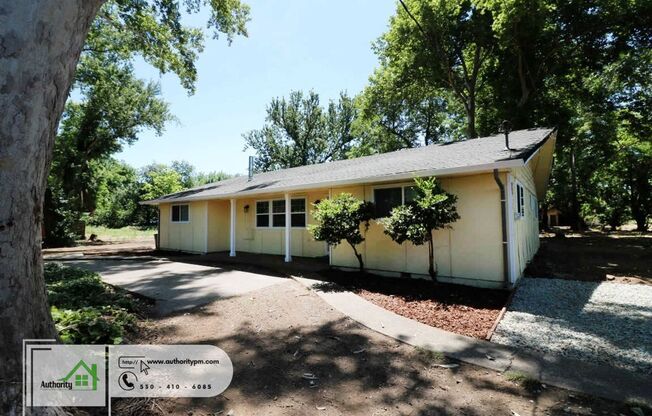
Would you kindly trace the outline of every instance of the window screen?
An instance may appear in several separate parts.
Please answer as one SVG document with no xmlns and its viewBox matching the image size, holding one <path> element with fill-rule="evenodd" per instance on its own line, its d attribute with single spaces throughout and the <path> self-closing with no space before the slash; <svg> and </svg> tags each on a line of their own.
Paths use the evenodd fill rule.
<svg viewBox="0 0 652 416">
<path fill-rule="evenodd" d="M 285 200 L 273 200 L 272 203 L 272 227 L 285 227 Z"/>
<path fill-rule="evenodd" d="M 402 204 L 402 187 L 397 187 L 395 188 L 384 188 L 374 189 L 374 200 L 376 212 L 376 216 L 380 218 L 389 216 L 392 209 Z"/>
<path fill-rule="evenodd" d="M 173 205 L 172 208 L 172 222 L 188 222 L 189 220 L 189 206 L 187 205 Z"/>
<path fill-rule="evenodd" d="M 256 204 L 256 227 L 269 227 L 269 201 L 258 201 Z"/>
<path fill-rule="evenodd" d="M 516 211 L 517 216 L 522 217 L 524 217 L 525 213 L 524 194 L 524 189 L 520 184 L 516 184 L 516 189 L 517 193 L 516 196 L 517 200 L 516 203 Z"/>
<path fill-rule="evenodd" d="M 305 227 L 306 223 L 306 203 L 305 199 L 301 198 L 302 199 L 291 199 L 291 227 Z"/>
</svg>

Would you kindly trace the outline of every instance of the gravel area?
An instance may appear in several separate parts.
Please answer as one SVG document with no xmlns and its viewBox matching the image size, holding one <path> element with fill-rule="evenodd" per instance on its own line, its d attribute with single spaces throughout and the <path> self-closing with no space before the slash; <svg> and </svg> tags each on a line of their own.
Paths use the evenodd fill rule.
<svg viewBox="0 0 652 416">
<path fill-rule="evenodd" d="M 595 362 L 600 362 L 646 374 L 652 374 L 652 286 L 623 284 L 604 282 L 600 283 L 552 279 L 538 279 L 526 278 L 521 282 L 509 307 L 492 338 L 492 342 Z"/>
</svg>

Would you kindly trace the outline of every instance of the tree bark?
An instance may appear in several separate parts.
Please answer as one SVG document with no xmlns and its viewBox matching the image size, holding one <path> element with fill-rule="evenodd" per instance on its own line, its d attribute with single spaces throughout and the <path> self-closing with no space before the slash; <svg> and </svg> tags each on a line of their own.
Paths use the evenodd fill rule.
<svg viewBox="0 0 652 416">
<path fill-rule="evenodd" d="M 570 160 L 571 182 L 571 193 L 572 191 L 571 200 L 571 226 L 573 230 L 578 231 L 582 231 L 582 225 L 581 221 L 578 194 L 578 187 L 576 169 L 576 165 L 575 150 L 573 145 L 571 145 L 570 152 Z"/>
<path fill-rule="evenodd" d="M 355 246 L 355 245 L 350 243 L 350 244 L 353 249 L 355 255 L 358 260 L 359 264 L 359 270 L 361 273 L 364 272 L 363 260 L 361 254 L 359 253 L 358 252 Z"/>
<path fill-rule="evenodd" d="M 429 241 L 428 240 L 429 258 L 429 274 L 432 280 L 435 282 L 437 281 L 437 272 L 435 268 L 434 255 L 434 239 L 432 236 L 432 231 L 431 233 L 431 237 Z"/>
<path fill-rule="evenodd" d="M 89 27 L 103 0 L 0 0 L 0 141 L 0 334 L 0 358 L 0 415 L 19 415 L 22 409 L 22 339 L 55 338 L 56 332 L 49 313 L 43 276 L 41 249 L 42 204 L 57 126 L 74 77 L 74 73 Z M 58 410 L 42 410 L 41 413 L 56 413 Z"/>
</svg>

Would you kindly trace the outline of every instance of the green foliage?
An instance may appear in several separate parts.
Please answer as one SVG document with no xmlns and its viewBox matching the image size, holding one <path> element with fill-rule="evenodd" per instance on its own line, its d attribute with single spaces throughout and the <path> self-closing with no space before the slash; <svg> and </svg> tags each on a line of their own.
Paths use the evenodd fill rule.
<svg viewBox="0 0 652 416">
<path fill-rule="evenodd" d="M 80 220 L 81 214 L 76 210 L 72 209 L 65 198 L 61 189 L 52 189 L 48 188 L 45 193 L 43 219 L 43 225 L 46 235 L 44 242 L 44 247 L 50 247 L 73 246 L 77 237 L 74 230 L 75 224 Z"/>
<path fill-rule="evenodd" d="M 208 173 L 201 172 L 197 173 L 193 179 L 193 186 L 199 186 L 207 184 L 212 183 L 218 182 L 233 177 L 233 175 L 227 173 L 222 171 L 213 171 Z"/>
<path fill-rule="evenodd" d="M 164 165 L 151 165 L 143 169 L 142 178 L 143 176 L 143 183 L 141 193 L 141 197 L 145 200 L 154 199 L 164 195 L 180 191 L 183 189 L 182 177 L 177 171 Z"/>
<path fill-rule="evenodd" d="M 249 7 L 238 0 L 219 1 L 215 0 L 171 0 L 157 1 L 111 0 L 106 2 L 98 14 L 89 33 L 82 57 L 103 55 L 114 61 L 132 62 L 137 55 L 162 73 L 174 72 L 179 78 L 182 86 L 190 93 L 194 93 L 197 74 L 195 63 L 204 46 L 204 34 L 202 29 L 185 25 L 183 21 L 191 15 L 199 13 L 204 5 L 208 10 L 209 14 L 207 25 L 216 39 L 220 33 L 225 35 L 229 43 L 238 35 L 247 36 L 246 25 L 249 19 Z"/>
<path fill-rule="evenodd" d="M 325 110 L 320 104 L 318 94 L 312 91 L 305 95 L 300 91 L 292 91 L 288 99 L 275 97 L 267 108 L 266 122 L 262 129 L 250 131 L 243 135 L 247 147 L 256 150 L 255 171 L 267 171 L 318 163 L 345 158 L 353 140 L 351 132 L 352 124 L 356 114 L 354 103 L 345 93 L 341 93 L 338 102 L 331 101 Z"/>
<path fill-rule="evenodd" d="M 459 138 L 463 124 L 466 137 L 477 137 L 476 122 L 477 112 L 483 108 L 477 104 L 481 94 L 486 91 L 485 75 L 492 60 L 491 52 L 494 46 L 490 15 L 482 12 L 473 1 L 415 0 L 402 0 L 397 6 L 397 14 L 391 18 L 388 32 L 382 35 L 373 47 L 379 58 L 380 66 L 370 79 L 370 86 L 364 91 L 363 116 L 367 121 L 381 126 L 381 131 L 406 145 L 422 140 L 425 144 L 448 138 Z"/>
<path fill-rule="evenodd" d="M 573 227 L 581 224 L 580 207 L 585 215 L 613 222 L 636 217 L 639 229 L 645 229 L 650 216 L 650 154 L 645 146 L 652 134 L 652 117 L 648 109 L 652 103 L 652 39 L 648 17 L 652 11 L 652 2 L 639 0 L 618 3 L 608 0 L 579 2 L 500 0 L 403 0 L 397 4 L 397 13 L 390 19 L 389 30 L 373 45 L 380 62 L 363 93 L 356 101 L 361 115 L 353 126 L 360 143 L 350 153 L 356 155 L 387 151 L 443 140 L 457 140 L 460 136 L 460 125 L 466 125 L 466 137 L 494 134 L 501 120 L 508 119 L 518 129 L 544 125 L 558 127 L 557 151 L 547 206 L 555 206 L 570 217 Z"/>
<path fill-rule="evenodd" d="M 74 310 L 66 309 L 62 310 L 52 305 L 51 310 L 51 314 L 61 341 L 68 344 L 120 344 L 128 330 L 135 324 L 135 317 L 122 309 L 106 306 L 98 308 L 88 307 Z"/>
<path fill-rule="evenodd" d="M 434 178 L 415 178 L 416 190 L 416 196 L 414 200 L 393 209 L 388 217 L 379 220 L 385 228 L 384 232 L 399 244 L 408 241 L 416 245 L 429 244 L 429 272 L 434 281 L 436 277 L 436 272 L 434 261 L 433 231 L 447 227 L 460 218 L 455 207 L 457 197 L 443 190 L 438 181 Z"/>
<path fill-rule="evenodd" d="M 48 298 L 51 308 L 52 316 L 62 341 L 66 343 L 109 343 L 114 344 L 121 343 L 127 331 L 131 329 L 137 320 L 134 313 L 142 309 L 142 303 L 102 282 L 98 274 L 83 269 L 68 267 L 55 263 L 49 263 L 44 266 L 44 273 Z"/>
<path fill-rule="evenodd" d="M 96 192 L 96 207 L 90 219 L 91 223 L 97 225 L 104 225 L 113 228 L 120 228 L 133 224 L 136 220 L 136 214 L 139 208 L 139 186 L 137 173 L 135 169 L 123 162 L 111 158 L 102 162 L 98 170 L 98 181 Z"/>
<path fill-rule="evenodd" d="M 166 123 L 173 119 L 166 102 L 161 99 L 158 84 L 138 79 L 134 73 L 133 62 L 138 56 L 163 73 L 172 72 L 178 76 L 183 87 L 191 94 L 195 91 L 196 73 L 195 62 L 203 47 L 203 33 L 201 29 L 184 25 L 183 16 L 198 13 L 204 5 L 209 11 L 208 26 L 216 37 L 222 32 L 230 43 L 236 35 L 247 35 L 245 25 L 249 18 L 249 7 L 238 0 L 221 1 L 177 0 L 151 1 L 121 0 L 108 0 L 103 6 L 92 24 L 79 60 L 71 99 L 67 102 L 56 139 L 51 171 L 48 180 L 51 198 L 46 200 L 45 241 L 48 245 L 69 245 L 72 241 L 70 224 L 76 222 L 84 212 L 99 211 L 92 221 L 113 226 L 122 226 L 140 216 L 132 173 L 127 173 L 124 181 L 117 184 L 115 176 L 108 181 L 104 180 L 111 155 L 120 151 L 125 144 L 133 144 L 144 129 L 150 129 L 161 135 Z"/>
<path fill-rule="evenodd" d="M 370 221 L 373 216 L 373 208 L 371 203 L 360 200 L 348 193 L 343 193 L 332 198 L 323 200 L 314 206 L 313 216 L 317 223 L 308 227 L 310 232 L 317 241 L 324 241 L 331 246 L 334 247 L 345 241 L 350 244 L 359 262 L 360 270 L 363 271 L 363 262 L 362 257 L 357 251 L 356 246 L 365 240 L 361 232 L 361 224 L 367 229 Z"/>
</svg>

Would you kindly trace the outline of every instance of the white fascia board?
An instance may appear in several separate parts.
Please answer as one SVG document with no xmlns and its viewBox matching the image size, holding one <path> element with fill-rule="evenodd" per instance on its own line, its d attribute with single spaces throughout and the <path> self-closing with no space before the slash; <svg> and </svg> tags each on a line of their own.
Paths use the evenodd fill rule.
<svg viewBox="0 0 652 416">
<path fill-rule="evenodd" d="M 392 181 L 399 181 L 413 179 L 414 177 L 447 176 L 465 174 L 474 174 L 486 172 L 491 172 L 495 169 L 509 169 L 524 166 L 525 163 L 523 159 L 511 159 L 509 160 L 480 165 L 438 169 L 428 169 L 397 174 L 373 176 L 368 177 L 333 181 L 319 182 L 299 185 L 252 190 L 253 191 L 228 193 L 212 196 L 202 196 L 163 200 L 141 201 L 140 205 L 158 205 L 162 203 L 173 203 L 199 201 L 205 200 L 226 199 L 274 193 L 282 193 L 296 191 L 303 191 L 308 189 L 325 188 L 329 188 L 359 184 L 369 184 Z"/>
<path fill-rule="evenodd" d="M 558 131 L 554 130 L 544 139 L 544 141 L 540 143 L 539 147 L 524 161 L 524 164 L 527 164 L 534 156 L 538 154 L 540 150 L 544 147 L 548 140 L 554 140 L 556 141 L 557 132 Z"/>
</svg>

